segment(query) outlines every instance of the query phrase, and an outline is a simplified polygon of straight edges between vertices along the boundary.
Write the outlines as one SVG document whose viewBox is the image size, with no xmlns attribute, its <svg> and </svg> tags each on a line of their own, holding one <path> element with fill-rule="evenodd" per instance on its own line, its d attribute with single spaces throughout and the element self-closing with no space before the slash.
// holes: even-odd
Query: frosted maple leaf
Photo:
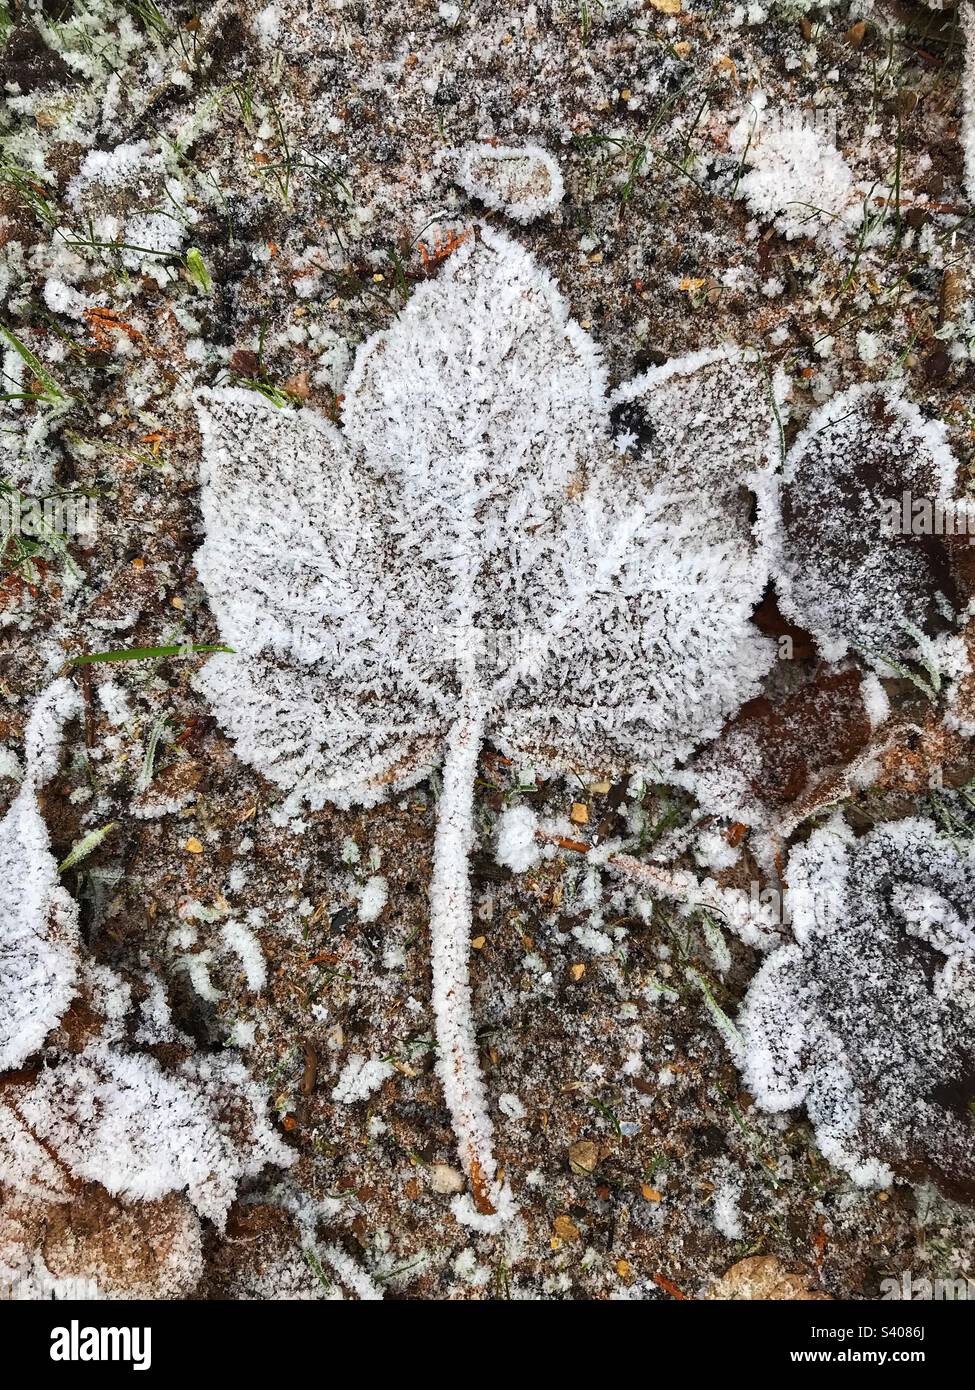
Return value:
<svg viewBox="0 0 975 1390">
<path fill-rule="evenodd" d="M 662 777 L 755 692 L 774 650 L 748 621 L 768 575 L 752 536 L 750 485 L 762 498 L 778 451 L 771 389 L 761 369 L 734 348 L 701 353 L 647 373 L 608 399 L 598 351 L 569 313 L 553 281 L 515 243 L 485 228 L 464 237 L 438 278 L 419 287 L 396 322 L 360 347 L 345 393 L 342 430 L 309 411 L 280 411 L 250 391 L 217 388 L 200 397 L 205 540 L 196 562 L 231 654 L 209 661 L 200 684 L 242 757 L 298 801 L 371 804 L 443 767 L 430 902 L 439 1071 L 478 1213 L 493 1217 L 498 1198 L 486 1100 L 478 1070 L 468 982 L 470 899 L 467 858 L 474 839 L 473 784 L 483 740 L 541 772 Z"/>
<path fill-rule="evenodd" d="M 975 1188 L 975 1159 L 971 1107 L 975 1091 L 975 929 L 971 909 L 975 880 L 975 854 L 920 817 L 877 827 L 859 841 L 839 814 L 789 856 L 789 894 L 794 940 L 770 953 L 752 982 L 738 1022 L 745 1042 L 744 1079 L 760 1107 L 776 1112 L 805 1105 L 823 1153 L 862 1185 L 886 1185 L 895 1174 L 913 1181 L 931 1177 L 948 1192 L 969 1201 Z"/>
</svg>

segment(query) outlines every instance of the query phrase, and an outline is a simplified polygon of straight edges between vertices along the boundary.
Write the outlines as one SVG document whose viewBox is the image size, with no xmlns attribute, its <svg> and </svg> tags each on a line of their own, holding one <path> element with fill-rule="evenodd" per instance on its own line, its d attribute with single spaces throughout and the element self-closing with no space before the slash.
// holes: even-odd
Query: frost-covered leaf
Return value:
<svg viewBox="0 0 975 1390">
<path fill-rule="evenodd" d="M 430 653 L 412 669 L 397 660 L 395 633 L 412 625 L 408 594 L 398 593 L 384 575 L 385 528 L 392 523 L 392 508 L 380 483 L 371 484 L 367 498 L 348 458 L 340 432 L 310 411 L 284 412 L 250 391 L 227 389 L 203 394 L 198 402 L 203 440 L 202 500 L 207 539 L 196 560 L 226 641 L 236 654 L 214 657 L 198 679 L 221 721 L 237 741 L 239 754 L 281 787 L 299 789 L 313 805 L 375 801 L 389 788 L 425 776 L 440 754 L 445 730 L 436 690 L 428 684 Z"/>
<path fill-rule="evenodd" d="M 613 448 L 602 364 L 550 278 L 515 244 L 485 228 L 461 239 L 439 277 L 418 287 L 397 322 L 362 346 L 346 386 L 343 434 L 309 414 L 280 412 L 252 393 L 213 390 L 202 399 L 204 543 L 198 563 L 226 641 L 238 653 L 208 662 L 202 684 L 242 758 L 310 804 L 372 802 L 445 764 L 431 895 L 434 993 L 442 1079 L 481 1217 L 490 1215 L 494 1163 L 468 999 L 469 851 L 474 840 L 472 786 L 483 738 L 538 767 L 603 775 L 641 768 L 657 778 L 709 736 L 756 690 L 773 650 L 748 620 L 768 577 L 752 535 L 750 487 L 764 493 L 778 448 L 771 387 L 758 363 L 731 349 L 696 355 L 641 378 L 616 397 Z"/>
<path fill-rule="evenodd" d="M 561 548 L 533 558 L 526 600 L 546 656 L 516 678 L 494 738 L 512 756 L 529 749 L 535 768 L 616 777 L 636 767 L 663 778 L 700 743 L 717 735 L 725 719 L 756 691 L 772 660 L 773 646 L 751 625 L 750 616 L 764 589 L 768 572 L 752 538 L 752 490 L 758 493 L 760 510 L 778 448 L 771 385 L 758 362 L 731 348 L 690 355 L 644 374 L 613 395 L 611 420 L 617 456 L 594 465 L 587 490 L 566 511 Z"/>
<path fill-rule="evenodd" d="M 761 1107 L 776 1111 L 805 1105 L 824 1155 L 864 1185 L 889 1182 L 891 1173 L 911 1179 L 933 1178 L 946 1192 L 970 1196 L 975 1190 L 975 1007 L 975 933 L 972 915 L 975 851 L 956 844 L 927 820 L 915 819 L 879 826 L 858 841 L 839 816 L 791 854 L 787 895 L 795 939 L 769 955 L 753 981 L 738 1021 L 746 1046 L 744 1079 Z"/>
<path fill-rule="evenodd" d="M 210 1273 L 219 1296 L 249 1300 L 342 1300 L 346 1291 L 362 1300 L 375 1301 L 383 1299 L 381 1290 L 340 1244 L 319 1244 L 308 1208 L 299 1211 L 297 1222 L 283 1208 L 261 1203 L 250 1204 L 238 1203 L 228 1219 L 226 1238 L 217 1251 Z"/>
<path fill-rule="evenodd" d="M 52 1153 L 39 1141 L 23 1118 L 18 1105 L 19 1089 L 8 1088 L 6 1092 L 0 1092 L 0 1195 L 4 1185 L 27 1197 L 46 1202 L 67 1200 L 71 1191 L 70 1176 Z"/>
<path fill-rule="evenodd" d="M 763 827 L 773 823 L 788 807 L 810 799 L 817 785 L 827 780 L 830 772 L 847 767 L 867 746 L 884 704 L 883 691 L 874 677 L 866 679 L 854 669 L 822 673 L 780 702 L 764 695 L 748 702 L 731 721 L 721 737 L 702 752 L 690 771 L 678 778 L 691 788 L 704 810 L 733 821 Z"/>
<path fill-rule="evenodd" d="M 914 501 L 930 504 L 932 526 L 935 503 L 947 504 L 954 494 L 957 466 L 941 422 L 925 420 L 916 406 L 885 385 L 868 385 L 851 388 L 816 411 L 786 457 L 781 480 L 775 577 L 783 612 L 814 634 L 823 656 L 836 660 L 852 646 L 874 657 L 917 658 L 920 634 L 931 633 L 943 617 L 952 593 L 944 545 L 919 512 L 914 526 Z M 908 526 L 903 527 L 906 500 Z"/>
<path fill-rule="evenodd" d="M 707 512 L 715 493 L 729 505 L 748 510 L 746 483 L 760 488 L 764 504 L 764 480 L 779 455 L 779 436 L 774 407 L 780 405 L 786 382 L 770 375 L 759 359 L 729 345 L 676 358 L 639 376 L 616 391 L 612 399 L 612 425 L 618 447 L 635 454 L 641 478 L 648 484 L 662 483 L 686 501 L 694 501 Z"/>
<path fill-rule="evenodd" d="M 92 1297 L 115 1299 L 172 1299 L 189 1297 L 195 1290 L 203 1273 L 202 1236 L 199 1218 L 185 1199 L 174 1194 L 155 1201 L 120 1202 L 95 1185 L 86 1185 L 67 1202 L 47 1204 L 8 1194 L 0 1202 L 0 1280 L 17 1298 Z"/>
<path fill-rule="evenodd" d="M 263 1203 L 250 1205 L 237 1204 L 228 1218 L 226 1237 L 215 1251 L 208 1272 L 217 1297 L 248 1301 L 289 1300 L 311 1301 L 342 1297 L 341 1291 L 314 1257 L 310 1259 L 302 1244 L 302 1234 L 286 1210 Z"/>
<path fill-rule="evenodd" d="M 32 1087 L 17 1090 L 16 1111 L 31 1133 L 76 1179 L 100 1183 L 112 1196 L 149 1200 L 185 1190 L 198 1212 L 221 1225 L 241 1179 L 256 1176 L 266 1164 L 289 1165 L 292 1156 L 266 1121 L 264 1096 L 240 1062 L 229 1055 L 192 1055 L 178 1074 L 168 1074 L 148 1055 L 128 1054 L 97 1044 L 42 1070 Z M 23 1185 L 5 1166 L 0 1177 L 19 1188 Z"/>
<path fill-rule="evenodd" d="M 0 911 L 0 1071 L 19 1066 L 41 1046 L 48 1033 L 56 1026 L 75 993 L 78 970 L 78 907 L 59 883 L 57 863 L 51 853 L 49 837 L 38 802 L 38 791 L 56 769 L 64 723 L 77 711 L 79 701 L 72 685 L 64 679 L 50 686 L 39 699 L 28 723 L 26 738 L 26 769 L 22 785 L 0 826 L 0 882 L 3 896 Z"/>
<path fill-rule="evenodd" d="M 517 222 L 527 223 L 557 207 L 565 194 L 561 172 L 553 157 L 537 145 L 529 144 L 513 147 L 483 143 L 465 147 L 458 162 L 457 182 L 472 196 L 477 198 L 488 207 L 505 213 Z"/>
</svg>

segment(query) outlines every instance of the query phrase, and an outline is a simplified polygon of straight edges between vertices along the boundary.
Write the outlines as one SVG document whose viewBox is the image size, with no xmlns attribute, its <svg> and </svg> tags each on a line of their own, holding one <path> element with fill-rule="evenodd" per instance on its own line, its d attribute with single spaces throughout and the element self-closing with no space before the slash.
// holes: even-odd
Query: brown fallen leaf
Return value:
<svg viewBox="0 0 975 1390">
<path fill-rule="evenodd" d="M 85 1185 L 67 1202 L 43 1202 L 5 1192 L 0 1200 L 0 1262 L 24 1280 L 37 1275 L 36 1259 L 40 1259 L 50 1278 L 93 1286 L 99 1295 L 137 1299 L 176 1299 L 188 1297 L 195 1289 L 203 1273 L 201 1223 L 187 1200 L 176 1193 L 154 1201 L 123 1201 L 113 1198 L 98 1184 Z"/>
<path fill-rule="evenodd" d="M 817 788 L 831 786 L 831 775 L 851 766 L 869 745 L 873 731 L 864 700 L 860 672 L 851 669 L 819 675 L 785 699 L 775 702 L 765 695 L 748 702 L 724 730 L 717 742 L 705 751 L 695 764 L 696 794 L 711 811 L 754 825 L 787 820 L 798 806 L 804 806 L 806 815 L 815 803 Z"/>
<path fill-rule="evenodd" d="M 832 1301 L 832 1296 L 823 1291 L 809 1288 L 810 1275 L 792 1272 L 775 1256 L 754 1256 L 742 1260 L 731 1267 L 715 1283 L 706 1296 L 707 1300 L 727 1301 Z"/>
<path fill-rule="evenodd" d="M 581 1234 L 578 1227 L 567 1214 L 561 1214 L 554 1219 L 553 1226 L 556 1235 L 563 1241 L 571 1243 L 581 1239 Z"/>
<path fill-rule="evenodd" d="M 590 1140 L 579 1140 L 570 1146 L 568 1152 L 568 1160 L 571 1171 L 576 1175 L 585 1176 L 591 1175 L 599 1164 L 599 1150 L 597 1145 Z"/>
</svg>

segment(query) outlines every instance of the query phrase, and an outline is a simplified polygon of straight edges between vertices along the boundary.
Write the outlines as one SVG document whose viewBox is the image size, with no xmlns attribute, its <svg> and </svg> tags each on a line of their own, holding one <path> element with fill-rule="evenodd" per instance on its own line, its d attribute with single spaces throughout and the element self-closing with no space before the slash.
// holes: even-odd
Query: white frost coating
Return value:
<svg viewBox="0 0 975 1390">
<path fill-rule="evenodd" d="M 718 870 L 730 867 L 739 859 L 741 852 L 740 846 L 730 844 L 725 834 L 715 828 L 700 832 L 694 852 L 696 860 L 700 865 Z"/>
<path fill-rule="evenodd" d="M 975 934 L 970 913 L 975 877 L 975 855 L 960 850 L 928 820 L 914 819 L 879 826 L 858 841 L 839 815 L 792 853 L 787 869 L 795 941 L 771 953 L 752 982 L 738 1022 L 745 1041 L 744 1081 L 761 1107 L 774 1112 L 805 1105 L 823 1153 L 862 1185 L 885 1185 L 895 1172 L 906 1177 L 931 1177 L 948 1191 L 969 1188 L 975 1179 L 975 1153 L 967 1104 L 975 1061 Z"/>
<path fill-rule="evenodd" d="M 383 875 L 372 875 L 362 887 L 359 899 L 358 914 L 359 920 L 367 923 L 375 921 L 381 913 L 386 904 L 388 897 L 388 881 Z"/>
<path fill-rule="evenodd" d="M 498 863 L 519 874 L 535 866 L 540 861 L 542 850 L 535 837 L 539 826 L 539 819 L 535 811 L 526 804 L 507 808 L 499 817 L 496 833 L 496 858 Z"/>
<path fill-rule="evenodd" d="M 229 921 L 220 927 L 220 933 L 224 946 L 238 957 L 244 974 L 248 989 L 257 993 L 265 987 L 267 975 L 267 965 L 259 939 L 249 927 L 236 921 Z"/>
<path fill-rule="evenodd" d="M 82 1053 L 42 1070 L 34 1086 L 19 1098 L 18 1111 L 31 1129 L 78 1179 L 101 1183 L 112 1195 L 151 1200 L 184 1189 L 199 1213 L 222 1225 L 241 1178 L 257 1176 L 266 1164 L 288 1166 L 294 1158 L 265 1120 L 265 1098 L 244 1067 L 230 1055 L 190 1057 L 177 1075 L 166 1074 L 149 1055 L 127 1055 L 101 1045 L 91 1045 Z"/>
<path fill-rule="evenodd" d="M 196 560 L 225 639 L 238 653 L 209 660 L 200 682 L 244 760 L 312 805 L 370 803 L 423 779 L 439 761 L 458 708 L 466 662 L 497 743 L 531 755 L 540 769 L 605 772 L 644 768 L 660 777 L 754 693 L 775 652 L 748 621 L 766 579 L 739 484 L 767 478 L 778 451 L 768 386 L 759 367 L 733 351 L 698 354 L 643 377 L 613 398 L 614 414 L 640 415 L 676 451 L 674 464 L 636 437 L 626 460 L 610 455 L 602 369 L 592 343 L 571 320 L 553 282 L 513 243 L 486 229 L 453 253 L 440 277 L 419 287 L 396 324 L 361 347 L 346 390 L 345 436 L 309 411 L 279 411 L 252 391 L 216 390 L 200 398 L 206 541 Z"/>
<path fill-rule="evenodd" d="M 18 1067 L 41 1046 L 47 1034 L 55 1027 L 76 992 L 79 942 L 77 905 L 59 883 L 58 872 L 37 798 L 39 788 L 53 775 L 58 763 L 64 723 L 78 711 L 81 702 L 71 682 L 59 679 L 39 697 L 26 728 L 26 774 L 18 794 L 0 825 L 0 883 L 3 895 L 0 917 L 0 1071 Z"/>
<path fill-rule="evenodd" d="M 188 953 L 179 958 L 178 965 L 186 971 L 191 985 L 198 996 L 207 1003 L 215 1003 L 225 996 L 213 982 L 210 975 L 210 967 L 213 961 L 213 953 L 207 950 L 196 953 Z"/>
<path fill-rule="evenodd" d="M 132 722 L 133 714 L 127 693 L 115 680 L 105 680 L 97 687 L 97 696 L 110 724 L 117 728 L 122 727 Z"/>
<path fill-rule="evenodd" d="M 460 718 L 449 736 L 437 826 L 433 875 L 430 888 L 433 1003 L 437 1024 L 438 1056 L 437 1069 L 459 1143 L 460 1158 L 471 1185 L 474 1204 L 482 1215 L 496 1214 L 496 1168 L 492 1148 L 492 1128 L 479 1063 L 470 1000 L 468 927 L 472 916 L 468 861 L 475 838 L 473 819 L 473 784 L 483 732 L 483 718 L 473 715 Z"/>
<path fill-rule="evenodd" d="M 466 882 L 475 768 L 482 738 L 544 770 L 601 776 L 643 769 L 658 780 L 754 693 L 775 652 L 749 621 L 767 579 L 741 485 L 764 487 L 778 455 L 770 391 L 759 365 L 732 349 L 697 355 L 644 377 L 609 403 L 601 361 L 550 278 L 513 242 L 483 226 L 463 238 L 438 277 L 419 286 L 395 324 L 360 347 L 345 393 L 344 434 L 309 411 L 285 412 L 246 390 L 213 390 L 200 397 L 205 542 L 196 560 L 225 640 L 237 653 L 210 660 L 198 680 L 242 757 L 299 801 L 371 804 L 424 778 L 448 755 L 431 895 L 435 994 L 442 1071 L 468 1177 L 484 1210 L 494 1169 L 467 988 L 470 897 Z M 610 405 L 618 449 L 610 445 Z"/>
<path fill-rule="evenodd" d="M 713 1206 L 714 1225 L 718 1232 L 729 1240 L 737 1241 L 743 1239 L 744 1233 L 741 1213 L 738 1205 L 741 1195 L 741 1186 L 727 1179 L 715 1192 Z"/>
<path fill-rule="evenodd" d="M 23 771 L 16 754 L 10 749 L 0 746 L 0 777 L 20 782 L 23 776 Z"/>
<path fill-rule="evenodd" d="M 319 1248 L 321 1255 L 344 1285 L 357 1295 L 361 1301 L 382 1301 L 383 1293 L 369 1277 L 341 1247 L 331 1244 Z"/>
<path fill-rule="evenodd" d="M 19 1112 L 15 1097 L 9 1097 L 4 1101 L 0 1101 L 0 1184 L 6 1184 L 25 1196 L 47 1202 L 58 1202 L 70 1200 L 71 1186 L 66 1171 L 31 1133 Z"/>
<path fill-rule="evenodd" d="M 388 1077 L 394 1074 L 394 1069 L 391 1063 L 376 1056 L 367 1059 L 355 1053 L 347 1061 L 331 1094 L 334 1102 L 351 1105 L 366 1099 L 378 1089 Z"/>
<path fill-rule="evenodd" d="M 555 209 L 564 197 L 564 184 L 558 164 L 548 152 L 533 143 L 514 147 L 483 143 L 467 146 L 461 153 L 458 163 L 457 182 L 471 195 L 492 209 L 505 213 L 515 221 L 525 224 Z"/>
<path fill-rule="evenodd" d="M 888 384 L 864 384 L 841 393 L 815 412 L 787 455 L 781 477 L 773 482 L 773 503 L 766 517 L 765 532 L 782 613 L 811 632 L 826 660 L 839 660 L 852 645 L 873 657 L 892 656 L 900 660 L 918 655 L 918 638 L 943 603 L 942 580 L 923 535 L 910 534 L 913 500 L 950 505 L 957 481 L 957 466 L 943 422 L 925 419 L 916 406 Z M 909 524 L 904 535 L 905 507 Z"/>
<path fill-rule="evenodd" d="M 967 0 L 960 7 L 959 16 L 965 40 L 965 53 L 963 71 L 961 79 L 962 127 L 961 135 L 964 155 L 965 186 L 969 202 L 975 202 L 975 7 Z"/>
<path fill-rule="evenodd" d="M 495 1183 L 490 1195 L 493 1209 L 489 1212 L 480 1208 L 471 1194 L 458 1195 L 452 1198 L 450 1205 L 453 1215 L 460 1223 L 481 1234 L 497 1234 L 517 1217 L 517 1209 L 509 1185 Z"/>
<path fill-rule="evenodd" d="M 69 182 L 65 198 L 74 209 L 79 209 L 86 194 L 96 185 L 103 190 L 116 191 L 132 181 L 145 178 L 151 173 L 161 176 L 164 172 L 162 156 L 147 142 L 117 145 L 113 150 L 92 150 L 84 157 L 76 174 Z"/>
<path fill-rule="evenodd" d="M 872 672 L 865 672 L 861 682 L 860 691 L 866 713 L 872 728 L 876 729 L 883 725 L 890 716 L 891 710 L 889 698 L 878 676 Z"/>
<path fill-rule="evenodd" d="M 743 162 L 745 171 L 737 183 L 738 195 L 745 198 L 751 211 L 762 218 L 774 220 L 777 229 L 789 239 L 817 236 L 840 249 L 850 228 L 862 222 L 863 196 L 854 180 L 852 172 L 827 131 L 816 124 L 815 113 L 783 109 L 769 110 L 765 93 L 758 91 L 751 95 L 750 104 L 730 134 L 729 149 Z"/>
</svg>

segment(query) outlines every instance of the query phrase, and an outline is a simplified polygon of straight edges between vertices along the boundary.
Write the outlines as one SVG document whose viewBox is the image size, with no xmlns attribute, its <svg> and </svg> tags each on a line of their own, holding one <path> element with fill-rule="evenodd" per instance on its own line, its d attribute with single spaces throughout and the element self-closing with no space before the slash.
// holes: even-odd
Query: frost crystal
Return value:
<svg viewBox="0 0 975 1390">
<path fill-rule="evenodd" d="M 344 433 L 306 411 L 286 414 L 244 390 L 212 390 L 200 399 L 206 539 L 197 564 L 232 655 L 218 656 L 204 668 L 201 685 L 243 759 L 311 805 L 372 803 L 445 764 L 431 896 L 434 994 L 443 1084 L 478 1207 L 489 1217 L 494 1170 L 486 1102 L 478 1074 L 467 975 L 474 776 L 483 739 L 550 771 L 613 775 L 639 768 L 657 779 L 723 726 L 771 664 L 772 647 L 748 621 L 768 577 L 752 537 L 748 485 L 764 492 L 777 450 L 770 386 L 756 365 L 734 349 L 700 354 L 642 377 L 608 403 L 598 353 L 568 312 L 553 282 L 515 244 L 485 228 L 463 238 L 439 278 L 420 286 L 395 324 L 362 346 L 345 390 Z"/>
<path fill-rule="evenodd" d="M 484 144 L 470 145 L 463 151 L 458 164 L 457 181 L 472 197 L 476 197 L 488 207 L 505 213 L 517 222 L 525 224 L 555 209 L 563 199 L 564 189 L 561 171 L 552 156 L 536 145 L 528 144 L 518 147 Z"/>
<path fill-rule="evenodd" d="M 51 853 L 48 833 L 38 803 L 38 791 L 56 769 L 63 725 L 80 703 L 72 685 L 64 679 L 50 686 L 37 701 L 26 731 L 26 771 L 22 787 L 0 825 L 0 881 L 5 892 L 0 927 L 0 1071 L 19 1066 L 41 1046 L 47 1034 L 56 1026 L 75 993 L 78 970 L 78 908 L 70 896 L 59 884 L 57 865 Z"/>
<path fill-rule="evenodd" d="M 517 873 L 523 872 L 534 866 L 541 858 L 541 850 L 535 838 L 539 825 L 539 819 L 535 811 L 524 805 L 507 808 L 498 819 L 496 856 L 499 863 Z"/>
<path fill-rule="evenodd" d="M 825 658 L 837 659 L 853 646 L 873 657 L 908 657 L 916 655 L 920 633 L 933 631 L 950 598 L 950 576 L 938 532 L 936 503 L 950 520 L 957 467 L 941 422 L 925 420 L 917 407 L 886 386 L 864 384 L 838 395 L 814 414 L 786 457 L 779 494 L 778 557 L 773 566 L 783 612 L 813 634 Z"/>
<path fill-rule="evenodd" d="M 760 1105 L 775 1112 L 805 1105 L 824 1154 L 863 1185 L 889 1182 L 892 1173 L 916 1181 L 932 1176 L 946 1191 L 970 1196 L 975 1189 L 975 1160 L 971 1108 L 975 1090 L 975 941 L 971 911 L 975 877 L 975 855 L 969 847 L 963 852 L 928 820 L 915 819 L 879 826 L 859 841 L 839 816 L 792 854 L 789 864 L 789 891 L 795 940 L 771 953 L 753 981 L 738 1022 L 746 1044 L 744 1079 Z"/>
</svg>

